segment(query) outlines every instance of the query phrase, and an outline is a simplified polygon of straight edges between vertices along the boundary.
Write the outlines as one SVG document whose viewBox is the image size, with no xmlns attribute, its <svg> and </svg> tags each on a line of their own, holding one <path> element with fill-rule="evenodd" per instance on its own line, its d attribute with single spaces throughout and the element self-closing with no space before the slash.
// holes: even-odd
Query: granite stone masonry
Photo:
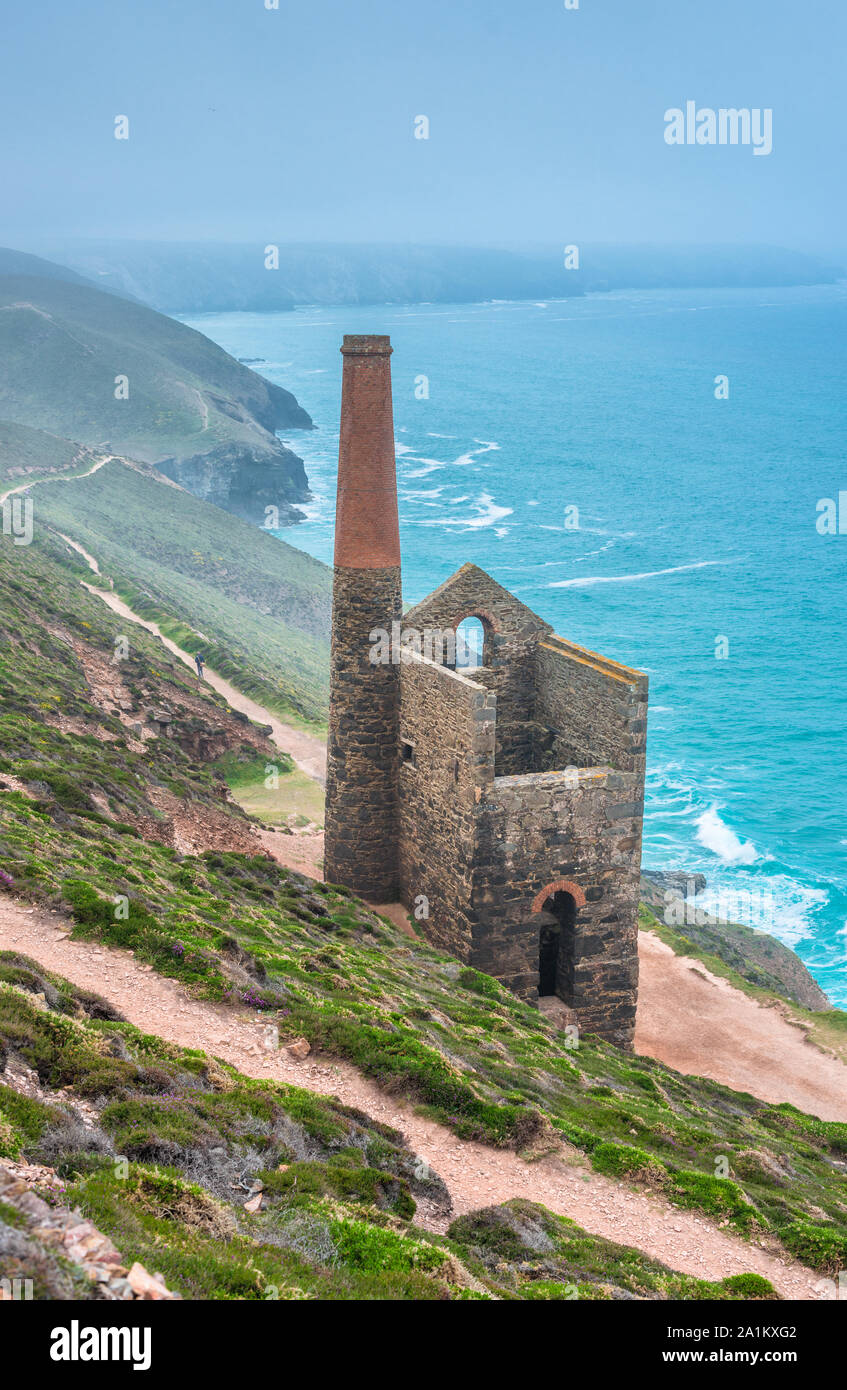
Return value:
<svg viewBox="0 0 847 1390">
<path fill-rule="evenodd" d="M 633 1043 L 638 985 L 637 923 L 647 720 L 647 676 L 568 642 L 479 567 L 467 564 L 402 618 L 404 631 L 456 630 L 469 618 L 479 619 L 484 635 L 481 665 L 460 668 L 407 647 L 398 661 L 374 662 L 369 658 L 377 630 L 390 632 L 401 611 L 396 492 L 387 339 L 346 339 L 336 544 L 325 875 L 378 903 L 399 899 L 413 912 L 417 928 L 426 938 L 530 1000 L 558 998 L 581 1028 L 629 1049 Z"/>
</svg>

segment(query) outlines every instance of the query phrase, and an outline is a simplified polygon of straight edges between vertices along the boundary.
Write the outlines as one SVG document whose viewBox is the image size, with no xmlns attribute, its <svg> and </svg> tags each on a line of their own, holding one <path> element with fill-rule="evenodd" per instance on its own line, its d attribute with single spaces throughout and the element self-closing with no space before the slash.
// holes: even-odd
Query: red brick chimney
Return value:
<svg viewBox="0 0 847 1390">
<path fill-rule="evenodd" d="M 327 881 L 345 885 L 373 903 L 390 903 L 397 898 L 397 804 L 399 669 L 394 663 L 372 663 L 369 656 L 377 640 L 372 634 L 382 629 L 390 636 L 402 613 L 399 534 L 390 367 L 391 346 L 388 336 L 347 335 L 343 342 L 343 377 L 334 566 L 324 870 Z"/>
<path fill-rule="evenodd" d="M 400 554 L 390 362 L 392 350 L 388 336 L 368 335 L 346 335 L 342 343 L 343 372 L 334 565 L 373 569 L 400 566 Z"/>
</svg>

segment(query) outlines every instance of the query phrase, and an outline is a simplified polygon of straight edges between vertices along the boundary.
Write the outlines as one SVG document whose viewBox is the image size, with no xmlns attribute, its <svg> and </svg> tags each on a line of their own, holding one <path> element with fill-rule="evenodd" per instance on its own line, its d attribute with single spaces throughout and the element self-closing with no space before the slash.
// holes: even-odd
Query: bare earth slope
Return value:
<svg viewBox="0 0 847 1390">
<path fill-rule="evenodd" d="M 847 1066 L 806 1041 L 803 1031 L 789 1024 L 776 1008 L 765 1007 L 710 972 L 700 961 L 678 956 L 652 933 L 641 931 L 639 948 L 640 968 L 639 1001 L 635 1041 L 636 1051 L 659 1059 L 680 1072 L 705 1076 L 774 1103 L 788 1102 L 823 1119 L 847 1120 Z"/>
</svg>

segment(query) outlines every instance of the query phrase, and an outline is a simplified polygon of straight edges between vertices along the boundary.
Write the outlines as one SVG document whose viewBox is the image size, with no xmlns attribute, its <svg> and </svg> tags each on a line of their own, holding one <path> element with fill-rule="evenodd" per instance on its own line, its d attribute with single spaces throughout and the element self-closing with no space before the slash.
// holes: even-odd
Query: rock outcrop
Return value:
<svg viewBox="0 0 847 1390">
<path fill-rule="evenodd" d="M 672 913 L 674 932 L 702 950 L 716 956 L 753 984 L 772 991 L 812 1011 L 825 1011 L 832 1007 L 829 1000 L 797 954 L 765 930 L 757 930 L 741 924 L 722 921 L 690 907 Z M 641 871 L 641 899 L 663 922 L 671 922 L 664 913 L 676 903 L 679 907 L 706 890 L 707 882 L 704 875 L 664 871 Z"/>
</svg>

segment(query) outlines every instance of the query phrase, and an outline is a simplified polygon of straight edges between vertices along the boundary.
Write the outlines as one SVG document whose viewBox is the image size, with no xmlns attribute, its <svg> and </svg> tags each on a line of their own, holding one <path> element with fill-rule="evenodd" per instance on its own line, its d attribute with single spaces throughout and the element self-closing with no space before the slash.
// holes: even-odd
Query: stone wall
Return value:
<svg viewBox="0 0 847 1390">
<path fill-rule="evenodd" d="M 553 635 L 551 628 L 481 570 L 468 564 L 401 620 L 404 631 L 416 630 L 426 651 L 426 632 L 447 632 L 469 616 L 480 617 L 487 632 L 483 667 L 459 672 L 406 648 L 399 663 L 368 666 L 370 628 L 387 628 L 400 611 L 399 571 L 336 569 L 329 771 L 326 876 L 351 885 L 372 901 L 389 901 L 395 886 L 423 937 L 500 980 L 526 1000 L 537 1001 L 542 933 L 547 961 L 560 943 L 550 980 L 583 1029 L 628 1048 L 633 1042 L 638 980 L 637 931 L 646 727 L 647 677 Z"/>
<path fill-rule="evenodd" d="M 547 768 L 607 766 L 623 771 L 644 771 L 646 742 L 647 677 L 556 636 L 549 636 L 539 643 L 536 656 L 536 684 L 535 721 L 556 734 L 544 755 Z"/>
<path fill-rule="evenodd" d="M 371 663 L 371 632 L 389 627 L 401 615 L 400 567 L 369 569 L 336 566 L 334 571 L 331 664 L 331 698 L 328 740 L 324 874 L 327 880 L 347 886 L 371 902 L 386 903 L 397 900 L 397 819 L 396 796 L 399 674 L 397 665 Z"/>
<path fill-rule="evenodd" d="M 422 894 L 427 900 L 429 916 L 416 918 L 418 929 L 433 943 L 467 961 L 471 947 L 470 903 L 481 790 L 494 781 L 494 696 L 465 676 L 411 653 L 400 667 L 400 708 L 399 735 L 401 751 L 398 776 L 399 878 L 401 899 L 411 911 Z"/>
<path fill-rule="evenodd" d="M 632 1046 L 638 982 L 637 917 L 644 784 L 639 773 L 594 768 L 580 772 L 576 787 L 563 772 L 497 778 L 481 802 L 472 899 L 473 939 L 471 962 L 532 1002 L 538 998 L 539 935 L 549 918 L 539 897 L 548 885 L 570 884 L 579 907 L 574 932 L 573 997 L 563 1001 L 575 1009 L 581 1027 L 626 1047 Z"/>
<path fill-rule="evenodd" d="M 469 673 L 473 679 L 497 695 L 497 732 L 496 769 L 499 776 L 534 770 L 534 731 L 526 726 L 533 720 L 535 699 L 535 654 L 539 638 L 552 632 L 552 628 L 477 566 L 466 564 L 449 580 L 404 616 L 404 627 L 453 629 L 467 617 L 479 617 L 486 632 L 484 666 Z"/>
</svg>

